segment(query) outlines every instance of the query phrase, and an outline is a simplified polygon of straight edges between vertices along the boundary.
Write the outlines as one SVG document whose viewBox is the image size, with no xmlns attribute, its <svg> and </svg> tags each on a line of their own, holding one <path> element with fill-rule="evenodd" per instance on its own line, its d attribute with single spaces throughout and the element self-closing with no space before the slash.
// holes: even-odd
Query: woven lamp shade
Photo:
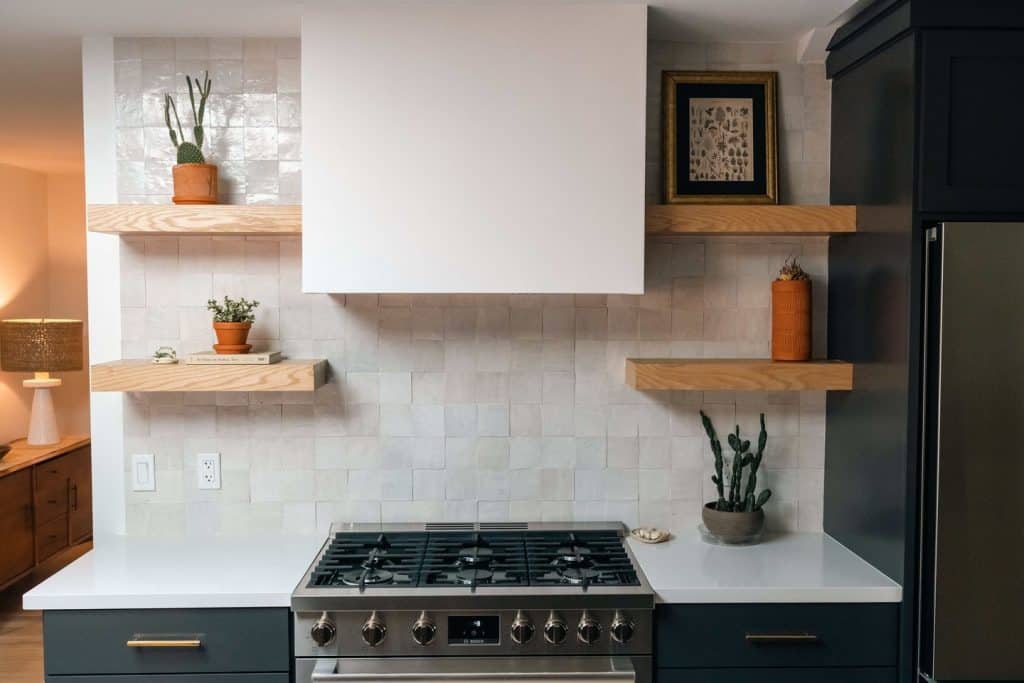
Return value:
<svg viewBox="0 0 1024 683">
<path fill-rule="evenodd" d="M 62 319 L 13 319 L 0 321 L 0 370 L 11 372 L 52 372 L 81 370 L 83 366 L 83 321 Z"/>
</svg>

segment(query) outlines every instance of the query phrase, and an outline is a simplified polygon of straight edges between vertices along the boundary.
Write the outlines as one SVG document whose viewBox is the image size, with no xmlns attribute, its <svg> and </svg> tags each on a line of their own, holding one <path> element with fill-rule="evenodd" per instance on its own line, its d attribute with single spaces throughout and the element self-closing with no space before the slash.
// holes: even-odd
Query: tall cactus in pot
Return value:
<svg viewBox="0 0 1024 683">
<path fill-rule="evenodd" d="M 218 194 L 217 167 L 207 163 L 202 151 L 205 135 L 203 124 L 205 116 L 207 103 L 212 87 L 212 82 L 206 71 L 201 84 L 199 78 L 186 77 L 193 118 L 192 133 L 192 142 L 186 139 L 174 99 L 173 94 L 165 94 L 165 121 L 171 141 L 176 150 L 177 165 L 173 168 L 175 194 L 172 201 L 179 204 L 207 204 L 216 203 Z M 198 90 L 198 105 L 196 95 Z"/>
</svg>

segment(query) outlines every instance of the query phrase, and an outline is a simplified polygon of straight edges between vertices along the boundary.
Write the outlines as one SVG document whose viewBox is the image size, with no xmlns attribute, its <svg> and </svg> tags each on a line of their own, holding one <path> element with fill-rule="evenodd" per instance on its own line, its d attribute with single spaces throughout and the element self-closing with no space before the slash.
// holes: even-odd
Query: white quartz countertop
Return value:
<svg viewBox="0 0 1024 683">
<path fill-rule="evenodd" d="M 23 607 L 34 610 L 253 607 L 288 607 L 291 594 L 326 539 L 322 536 L 151 538 L 116 536 L 97 538 L 94 549 L 25 594 Z M 885 602 L 900 602 L 902 588 L 826 534 L 798 533 L 770 538 L 758 546 L 732 547 L 706 545 L 695 531 L 682 533 L 664 544 L 646 545 L 630 539 L 630 547 L 661 603 Z"/>
<path fill-rule="evenodd" d="M 167 538 L 148 538 L 113 536 L 96 538 L 93 549 L 25 594 L 23 608 L 35 610 L 251 607 L 288 607 L 292 593 L 325 541 L 325 535 L 311 536 Z"/>
<path fill-rule="evenodd" d="M 695 529 L 681 533 L 663 544 L 644 544 L 630 538 L 630 547 L 648 580 L 662 603 L 785 603 L 864 602 L 882 603 L 902 601 L 902 590 L 900 586 L 828 535 L 819 533 L 795 533 L 770 537 L 755 546 L 721 546 L 704 543 Z"/>
</svg>

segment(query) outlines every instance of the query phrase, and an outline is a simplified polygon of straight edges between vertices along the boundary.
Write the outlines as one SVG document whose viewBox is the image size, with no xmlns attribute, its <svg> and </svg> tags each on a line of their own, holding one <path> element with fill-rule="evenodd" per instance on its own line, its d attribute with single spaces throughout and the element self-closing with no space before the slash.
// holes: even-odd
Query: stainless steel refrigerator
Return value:
<svg viewBox="0 0 1024 683">
<path fill-rule="evenodd" d="M 996 223 L 947 223 L 929 230 L 925 263 L 927 278 L 925 373 L 920 551 L 919 672 L 926 681 L 1024 681 L 1024 224 Z"/>
</svg>

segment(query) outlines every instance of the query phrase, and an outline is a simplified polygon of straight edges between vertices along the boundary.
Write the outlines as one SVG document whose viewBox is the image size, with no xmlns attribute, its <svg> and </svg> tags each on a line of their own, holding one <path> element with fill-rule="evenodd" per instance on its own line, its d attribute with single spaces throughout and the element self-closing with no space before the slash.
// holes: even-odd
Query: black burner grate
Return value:
<svg viewBox="0 0 1024 683">
<path fill-rule="evenodd" d="M 411 587 L 465 587 L 472 592 L 482 586 L 576 586 L 585 591 L 589 586 L 638 586 L 640 582 L 620 536 L 614 531 L 587 531 L 573 532 L 489 530 L 477 533 L 451 531 L 405 532 L 391 534 L 337 533 L 313 572 L 308 587 L 357 586 L 362 592 L 368 588 Z"/>
</svg>

